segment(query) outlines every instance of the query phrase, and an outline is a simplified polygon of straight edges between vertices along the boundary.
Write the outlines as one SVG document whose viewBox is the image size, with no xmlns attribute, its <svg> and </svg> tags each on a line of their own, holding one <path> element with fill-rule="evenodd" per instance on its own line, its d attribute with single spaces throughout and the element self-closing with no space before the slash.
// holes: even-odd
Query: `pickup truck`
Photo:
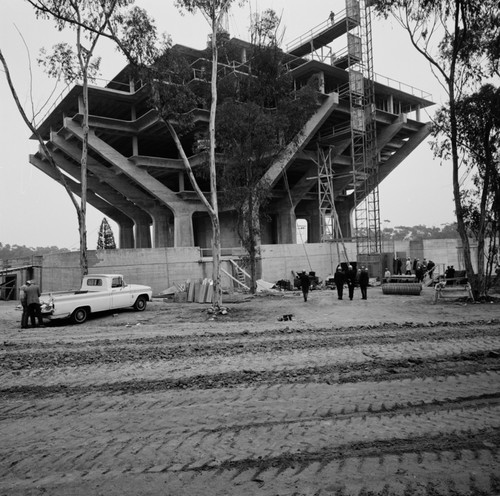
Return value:
<svg viewBox="0 0 500 496">
<path fill-rule="evenodd" d="M 88 316 L 92 313 L 122 308 L 132 307 L 137 311 L 145 311 L 148 301 L 152 301 L 152 287 L 133 284 L 126 284 L 122 274 L 90 274 L 84 276 L 80 290 L 68 292 L 53 292 L 46 294 L 42 294 L 41 301 L 42 316 L 51 320 L 55 319 L 70 318 L 73 323 L 80 324 L 86 321 Z"/>
</svg>

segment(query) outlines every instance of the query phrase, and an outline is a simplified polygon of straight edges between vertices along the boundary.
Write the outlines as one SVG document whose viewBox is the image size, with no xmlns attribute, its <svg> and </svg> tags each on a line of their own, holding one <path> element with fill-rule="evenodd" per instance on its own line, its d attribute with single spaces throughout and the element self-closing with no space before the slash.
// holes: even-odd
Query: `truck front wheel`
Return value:
<svg viewBox="0 0 500 496">
<path fill-rule="evenodd" d="M 147 301 L 145 297 L 143 296 L 139 296 L 136 301 L 133 307 L 135 311 L 143 311 L 145 310 L 147 305 Z"/>
<path fill-rule="evenodd" d="M 76 324 L 80 324 L 85 322 L 87 320 L 89 313 L 88 309 L 84 308 L 85 307 L 81 307 L 76 309 L 73 313 L 71 317 L 72 322 Z"/>
</svg>

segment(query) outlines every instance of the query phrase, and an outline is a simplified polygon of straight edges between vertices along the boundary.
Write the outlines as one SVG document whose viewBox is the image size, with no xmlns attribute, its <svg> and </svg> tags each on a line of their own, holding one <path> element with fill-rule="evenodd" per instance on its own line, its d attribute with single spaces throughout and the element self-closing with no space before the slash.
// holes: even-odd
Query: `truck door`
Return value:
<svg viewBox="0 0 500 496">
<path fill-rule="evenodd" d="M 132 301 L 132 295 L 130 291 L 121 277 L 113 277 L 111 287 L 111 308 L 121 308 L 131 306 L 133 305 L 134 301 Z"/>
</svg>

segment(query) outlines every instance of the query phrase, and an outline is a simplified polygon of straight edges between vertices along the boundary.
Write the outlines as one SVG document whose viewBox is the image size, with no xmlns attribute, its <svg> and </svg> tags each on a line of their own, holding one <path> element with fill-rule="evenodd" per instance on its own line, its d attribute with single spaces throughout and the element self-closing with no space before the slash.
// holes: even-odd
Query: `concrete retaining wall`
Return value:
<svg viewBox="0 0 500 496">
<path fill-rule="evenodd" d="M 202 258 L 202 249 L 195 247 L 183 248 L 127 249 L 88 251 L 89 273 L 119 273 L 125 276 L 126 281 L 151 286 L 155 295 L 177 283 L 183 283 L 188 280 L 211 278 L 212 272 L 211 258 Z M 344 258 L 341 250 L 338 254 L 337 245 L 328 243 L 316 244 L 261 245 L 261 264 L 259 273 L 264 280 L 273 283 L 281 279 L 292 280 L 292 271 L 314 271 L 321 280 L 335 272 L 335 268 Z M 69 252 L 43 256 L 42 292 L 77 289 L 80 285 L 79 252 Z M 458 270 L 463 269 L 459 240 L 425 240 L 418 248 L 418 253 L 412 253 L 410 242 L 398 242 L 393 245 L 399 253 L 406 253 L 406 256 L 431 259 L 442 266 L 453 265 Z M 356 261 L 356 243 L 345 243 L 349 260 Z M 233 282 L 226 274 L 220 274 L 223 288 L 231 289 L 235 286 Z M 228 273 L 232 274 L 231 256 L 222 257 L 221 265 Z"/>
<path fill-rule="evenodd" d="M 305 270 L 308 272 L 313 270 L 320 279 L 324 279 L 335 272 L 335 269 L 340 262 L 345 261 L 342 251 L 338 254 L 336 244 L 326 243 L 316 244 L 297 244 L 275 245 L 261 245 L 262 269 L 262 278 L 269 282 L 275 282 L 282 279 L 291 280 L 292 278 L 291 270 L 295 272 Z M 355 260 L 356 256 L 356 245 L 353 243 L 346 243 L 346 249 L 350 260 Z"/>
</svg>

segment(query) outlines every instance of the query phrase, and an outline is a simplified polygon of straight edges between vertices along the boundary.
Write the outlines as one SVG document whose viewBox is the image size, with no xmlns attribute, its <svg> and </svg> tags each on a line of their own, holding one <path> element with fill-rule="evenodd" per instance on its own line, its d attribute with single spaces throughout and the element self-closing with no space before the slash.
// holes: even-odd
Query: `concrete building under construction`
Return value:
<svg viewBox="0 0 500 496">
<path fill-rule="evenodd" d="M 261 244 L 296 244 L 297 219 L 306 219 L 308 243 L 355 240 L 358 257 L 381 252 L 378 186 L 430 133 L 430 124 L 421 121 L 421 110 L 433 104 L 429 95 L 410 86 L 378 76 L 373 71 L 370 13 L 362 1 L 347 0 L 346 7 L 288 45 L 285 51 L 286 63 L 297 89 L 314 77 L 319 81 L 319 106 L 297 137 L 282 150 L 265 174 L 265 179 L 271 183 L 271 221 L 262 228 Z M 148 86 L 133 78 L 124 70 L 104 87 L 89 86 L 89 143 L 87 201 L 119 226 L 118 242 L 120 248 L 211 247 L 211 224 L 205 208 L 191 186 L 176 147 L 163 121 L 148 103 Z M 83 137 L 82 122 L 82 86 L 76 85 L 65 94 L 38 128 L 74 193 L 80 195 L 80 163 Z M 219 74 L 226 74 L 251 64 L 252 45 L 234 38 L 230 40 L 237 57 L 234 61 L 219 63 Z M 211 64 L 206 58 L 206 51 L 176 45 L 191 65 L 193 80 L 208 79 L 202 68 Z M 222 247 L 229 248 L 241 245 L 236 233 L 234 212 L 228 210 L 220 213 Z M 196 124 L 193 132 L 182 137 L 184 150 L 193 150 L 199 131 L 208 128 L 209 110 L 193 108 Z M 59 180 L 42 153 L 29 156 L 32 164 L 55 180 Z M 193 152 L 189 160 L 194 169 L 202 160 L 201 155 Z"/>
</svg>

